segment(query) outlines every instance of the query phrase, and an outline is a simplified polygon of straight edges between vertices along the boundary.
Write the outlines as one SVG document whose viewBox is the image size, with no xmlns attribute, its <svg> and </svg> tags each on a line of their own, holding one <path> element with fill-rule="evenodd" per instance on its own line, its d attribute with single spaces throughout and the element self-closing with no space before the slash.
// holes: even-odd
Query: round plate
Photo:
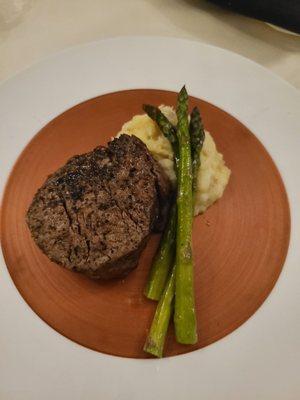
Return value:
<svg viewBox="0 0 300 400">
<path fill-rule="evenodd" d="M 126 357 L 147 358 L 142 349 L 157 305 L 143 297 L 143 291 L 158 241 L 158 237 L 152 239 L 141 257 L 138 268 L 125 279 L 108 283 L 97 282 L 59 267 L 47 259 L 33 242 L 25 221 L 25 215 L 35 193 L 49 175 L 65 163 L 71 156 L 89 151 L 99 145 L 104 145 L 120 130 L 123 123 L 142 110 L 142 103 L 176 105 L 176 93 L 156 90 L 133 90 L 113 93 L 98 97 L 77 105 L 51 121 L 30 143 L 23 152 L 13 170 L 5 192 L 2 211 L 2 246 L 7 266 L 19 291 L 36 313 L 60 333 L 85 346 L 106 353 Z M 166 345 L 165 355 L 176 355 L 203 347 L 221 338 L 235 329 L 251 316 L 265 299 L 273 287 L 280 273 L 288 248 L 290 225 L 289 209 L 285 190 L 275 165 L 261 144 L 249 130 L 230 115 L 206 102 L 191 97 L 190 107 L 198 106 L 202 111 L 204 126 L 210 131 L 232 172 L 230 183 L 223 198 L 201 217 L 195 219 L 193 234 L 194 240 L 195 288 L 199 341 L 194 347 L 177 344 L 173 332 Z"/>
<path fill-rule="evenodd" d="M 182 399 L 187 393 L 192 400 L 200 397 L 218 399 L 235 398 L 237 393 L 245 399 L 262 398 L 297 398 L 300 389 L 297 368 L 299 361 L 300 300 L 299 295 L 299 247 L 297 243 L 300 234 L 299 227 L 300 216 L 297 204 L 300 195 L 297 173 L 300 167 L 298 156 L 300 123 L 298 116 L 300 97 L 298 92 L 289 85 L 255 64 L 238 56 L 219 49 L 193 42 L 164 38 L 124 38 L 108 40 L 72 49 L 43 62 L 2 85 L 0 92 L 1 166 L 0 170 L 2 187 L 17 156 L 32 137 L 51 120 L 74 105 L 102 94 L 134 88 L 156 88 L 177 91 L 185 82 L 192 95 L 214 104 L 235 117 L 251 130 L 265 146 L 279 167 L 289 198 L 292 225 L 289 252 L 280 278 L 270 296 L 246 324 L 212 345 L 184 355 L 157 360 L 153 359 L 143 360 L 115 357 L 86 349 L 58 334 L 40 319 L 22 299 L 11 280 L 4 263 L 0 271 L 1 362 L 0 397 L 18 399 L 86 398 L 127 399 L 152 399 L 156 397 L 167 399 Z M 233 171 L 232 179 L 223 199 L 207 213 L 221 210 L 222 201 L 225 205 L 232 193 L 237 173 Z M 210 221 L 208 215 L 197 219 L 205 232 L 215 225 L 206 226 L 204 218 Z M 17 207 L 24 193 L 17 191 L 11 205 Z M 198 301 L 209 295 L 211 299 L 224 295 L 221 290 L 218 294 L 201 293 Z M 203 254 L 200 271 L 205 271 L 204 260 L 207 255 Z M 216 138 L 221 150 L 226 152 L 226 147 L 222 148 L 222 140 Z M 232 170 L 234 166 L 226 153 L 225 157 Z M 232 290 L 238 285 L 239 278 L 237 274 Z M 215 136 L 213 123 L 206 120 Z M 261 170 L 260 175 L 268 174 L 269 168 Z M 64 271 L 55 265 L 51 266 L 57 271 Z M 24 179 L 28 180 L 26 171 L 22 171 Z M 231 240 L 223 235 L 221 242 Z M 241 230 L 240 235 L 241 246 L 244 236 Z M 28 176 L 32 176 L 30 167 L 28 163 Z M 74 302 L 73 312 L 77 313 L 77 306 Z M 53 306 L 49 300 L 49 315 Z M 273 243 L 274 253 L 279 244 Z M 120 321 L 118 331 L 123 329 Z M 243 151 L 247 160 L 247 149 Z M 40 176 L 39 170 L 33 176 Z M 43 162 L 35 169 L 42 168 Z M 238 251 L 236 246 L 231 253 Z"/>
</svg>

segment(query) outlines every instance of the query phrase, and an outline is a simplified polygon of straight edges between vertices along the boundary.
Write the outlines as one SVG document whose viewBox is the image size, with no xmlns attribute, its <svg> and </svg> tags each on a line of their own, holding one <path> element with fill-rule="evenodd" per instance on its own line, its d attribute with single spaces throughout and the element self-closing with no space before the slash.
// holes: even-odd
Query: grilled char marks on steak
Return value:
<svg viewBox="0 0 300 400">
<path fill-rule="evenodd" d="M 48 178 L 42 187 L 37 191 L 27 213 L 27 222 L 34 240 L 46 255 L 52 260 L 70 269 L 82 272 L 93 278 L 107 279 L 124 276 L 137 266 L 138 258 L 146 243 L 150 233 L 154 227 L 161 228 L 161 222 L 165 219 L 161 212 L 166 215 L 170 187 L 167 179 L 142 142 L 134 136 L 122 135 L 109 143 L 107 148 L 99 146 L 91 152 L 73 157 L 61 168 Z"/>
</svg>

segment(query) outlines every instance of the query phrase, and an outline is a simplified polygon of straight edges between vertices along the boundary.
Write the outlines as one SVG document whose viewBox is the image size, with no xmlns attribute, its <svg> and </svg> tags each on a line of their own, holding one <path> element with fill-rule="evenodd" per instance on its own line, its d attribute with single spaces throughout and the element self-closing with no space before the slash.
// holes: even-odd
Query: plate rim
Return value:
<svg viewBox="0 0 300 400">
<path fill-rule="evenodd" d="M 179 356 L 184 354 L 202 349 L 207 346 L 211 345 L 229 335 L 234 331 L 240 328 L 247 320 L 253 316 L 266 300 L 276 285 L 283 268 L 288 251 L 290 238 L 290 226 L 291 222 L 290 213 L 290 209 L 287 194 L 284 183 L 275 163 L 265 147 L 256 136 L 234 117 L 213 104 L 197 98 L 190 96 L 190 100 L 199 100 L 220 113 L 224 113 L 234 120 L 238 121 L 239 124 L 247 129 L 247 134 L 255 139 L 256 146 L 261 148 L 261 152 L 265 153 L 265 157 L 270 159 L 270 162 L 274 167 L 273 173 L 277 175 L 283 190 L 282 194 L 285 199 L 287 207 L 288 229 L 288 233 L 286 237 L 287 245 L 283 254 L 283 262 L 280 263 L 280 272 L 270 288 L 266 297 L 264 295 L 262 301 L 246 319 L 242 319 L 235 328 L 221 337 L 206 344 L 198 349 L 190 349 L 186 352 L 164 356 L 165 358 L 170 357 Z M 18 164 L 24 160 L 24 156 L 34 141 L 39 141 L 38 137 L 43 134 L 45 128 L 46 128 L 58 119 L 62 119 L 65 113 L 71 113 L 79 107 L 84 106 L 88 103 L 93 103 L 102 97 L 118 95 L 125 92 L 126 94 L 144 92 L 159 92 L 159 96 L 172 93 L 175 96 L 177 92 L 168 90 L 144 88 L 138 89 L 129 89 L 107 93 L 84 101 L 74 106 L 58 115 L 33 136 L 18 156 L 14 163 L 13 168 L 9 175 L 4 188 L 3 199 L 5 198 L 12 174 L 15 168 L 19 168 Z M 59 329 L 55 327 L 54 323 L 47 322 L 45 315 L 45 311 L 41 312 L 32 306 L 32 302 L 28 301 L 28 294 L 24 296 L 24 287 L 18 280 L 18 285 L 12 277 L 17 275 L 11 272 L 15 270 L 12 266 L 12 271 L 7 267 L 10 276 L 13 281 L 15 287 L 21 295 L 26 304 L 51 328 L 66 338 L 84 347 L 103 354 L 123 358 L 148 359 L 144 353 L 145 357 L 137 357 L 126 355 L 117 355 L 112 352 L 102 351 L 95 347 L 82 344 L 79 340 L 72 338 L 70 333 L 67 335 L 62 333 Z M 0 210 L 0 232 L 4 233 L 4 229 L 1 225 L 1 215 L 4 215 L 4 209 Z M 2 249 L 4 260 L 9 258 L 6 252 Z M 9 203 L 5 202 L 6 208 Z"/>
<path fill-rule="evenodd" d="M 66 59 L 73 54 L 85 52 L 89 53 L 88 50 L 94 47 L 100 47 L 100 51 L 103 44 L 105 48 L 105 43 L 110 43 L 114 47 L 118 48 L 118 43 L 122 45 L 129 41 L 137 47 L 145 43 L 145 40 L 152 43 L 156 42 L 157 46 L 159 41 L 170 44 L 172 42 L 180 47 L 184 45 L 187 47 L 191 46 L 193 47 L 197 47 L 203 51 L 208 53 L 212 52 L 223 53 L 222 57 L 231 58 L 234 56 L 233 65 L 236 61 L 238 65 L 240 63 L 236 60 L 243 60 L 243 63 L 249 64 L 249 60 L 246 58 L 238 55 L 227 50 L 221 49 L 217 47 L 185 39 L 179 39 L 167 37 L 157 37 L 149 36 L 137 37 L 128 36 L 124 37 L 120 37 L 111 39 L 103 39 L 100 41 L 89 43 L 88 44 L 75 46 L 69 49 L 62 51 L 55 55 L 53 55 L 9 79 L 3 82 L 0 86 L 0 106 L 3 101 L 3 92 L 11 91 L 12 87 L 19 81 L 23 82 L 28 80 L 28 74 L 33 76 L 40 71 L 47 68 L 48 64 L 52 65 L 56 63 L 61 59 Z M 274 292 L 278 292 L 276 288 L 286 277 L 286 265 L 290 262 L 292 247 L 295 244 L 293 238 L 295 231 L 299 231 L 299 225 L 295 219 L 298 213 L 294 200 L 294 196 L 299 192 L 299 188 L 291 189 L 290 180 L 286 181 L 287 171 L 278 162 L 279 160 L 277 155 L 274 156 L 273 152 L 265 142 L 266 138 L 262 140 L 260 136 L 257 136 L 273 159 L 279 171 L 285 186 L 290 206 L 291 218 L 291 237 L 289 249 L 284 267 L 275 287 L 271 292 L 267 299 L 254 315 L 256 316 L 264 308 L 266 303 L 270 303 L 274 296 L 278 296 Z M 135 369 L 138 363 L 140 367 L 145 368 L 151 371 L 151 373 L 155 375 L 156 368 L 162 368 L 170 364 L 169 359 L 157 360 L 132 360 L 120 358 L 119 357 L 104 355 L 102 358 L 106 360 L 108 356 L 114 359 L 112 362 L 114 368 L 118 367 L 123 368 L 121 365 L 125 359 L 127 364 L 133 362 Z M 269 82 L 271 87 L 274 83 L 275 87 L 284 85 L 286 90 L 290 93 L 292 91 L 291 97 L 296 96 L 300 100 L 299 92 L 289 83 L 263 67 L 250 60 L 251 69 L 260 69 L 260 73 L 270 77 Z M 211 350 L 212 346 L 207 346 L 207 350 L 203 349 L 194 352 L 172 357 L 176 362 L 177 365 L 181 364 L 181 367 L 190 362 L 195 364 L 200 360 L 205 361 L 202 359 L 207 358 L 207 353 L 211 352 L 214 353 L 216 352 Z M 217 347 L 230 347 L 230 344 L 225 342 L 235 340 L 236 336 L 240 336 L 240 331 L 241 329 L 245 330 L 253 316 L 236 331 L 213 345 Z M 231 114 L 240 121 L 256 135 L 257 135 L 257 129 L 250 126 L 245 120 L 217 102 L 212 102 L 216 106 Z M 8 282 L 7 275 L 4 268 L 1 273 L 6 285 L 11 288 L 11 282 Z M 64 111 L 79 102 L 77 102 L 71 105 L 67 105 L 66 108 L 61 110 L 60 113 Z M 199 95 L 191 89 L 191 95 L 199 97 Z M 163 90 L 173 90 L 176 88 L 162 87 Z M 5 173 L 0 175 L 2 179 L 7 175 L 7 170 Z M 94 351 L 83 348 L 85 352 L 90 352 L 94 353 Z M 40 328 L 39 323 L 35 320 L 35 326 Z M 200 96 L 205 100 L 211 102 L 211 101 L 204 96 Z M 71 345 L 72 351 L 76 352 L 76 348 Z M 98 95 L 109 93 L 99 91 Z M 119 90 L 126 90 L 126 86 L 118 89 Z M 27 316 L 30 320 L 32 317 L 29 312 Z M 44 115 L 43 125 L 46 124 Z M 81 102 L 87 99 L 86 98 L 82 98 Z M 199 355 L 200 351 L 201 352 L 206 354 Z M 97 356 L 99 359 L 99 353 L 95 353 Z M 37 132 L 35 132 L 30 136 L 32 137 Z M 36 316 L 39 322 L 40 318 Z M 92 361 L 98 363 L 98 360 Z M 200 393 L 198 387 L 198 396 Z M 214 397 L 218 399 L 223 397 Z M 149 366 L 149 367 L 145 365 L 146 362 Z M 52 119 L 51 114 L 49 119 Z M 95 96 L 91 95 L 90 98 Z M 299 161 L 297 159 L 298 164 L 299 166 Z M 46 331 L 43 327 L 42 330 Z M 57 335 L 61 336 L 58 332 Z M 136 87 L 130 87 L 133 89 Z M 288 99 L 286 99 L 286 100 L 288 104 Z M 3 263 L 3 257 L 2 259 L 2 265 Z M 66 347 L 63 344 L 62 347 Z M 210 388 L 206 388 L 207 391 Z M 78 347 L 77 344 L 74 346 Z M 32 313 L 31 309 L 28 307 Z M 2 309 L 0 309 L 1 314 Z M 274 82 L 275 79 L 276 85 Z"/>
</svg>

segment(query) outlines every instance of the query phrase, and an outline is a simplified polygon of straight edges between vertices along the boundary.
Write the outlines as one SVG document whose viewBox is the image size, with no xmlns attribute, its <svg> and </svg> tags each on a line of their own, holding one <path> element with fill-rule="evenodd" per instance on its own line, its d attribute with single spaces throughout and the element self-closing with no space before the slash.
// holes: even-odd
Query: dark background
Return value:
<svg viewBox="0 0 300 400">
<path fill-rule="evenodd" d="M 208 0 L 211 2 L 245 15 L 265 21 L 295 32 L 300 33 L 300 0 Z"/>
</svg>

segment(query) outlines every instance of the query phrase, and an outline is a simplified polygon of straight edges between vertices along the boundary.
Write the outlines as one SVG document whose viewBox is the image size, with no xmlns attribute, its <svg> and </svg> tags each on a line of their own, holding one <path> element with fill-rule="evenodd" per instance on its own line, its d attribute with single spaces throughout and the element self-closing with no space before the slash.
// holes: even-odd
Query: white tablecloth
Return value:
<svg viewBox="0 0 300 400">
<path fill-rule="evenodd" d="M 295 86 L 300 88 L 300 37 L 276 31 L 265 23 L 225 11 L 204 1 L 198 0 L 0 0 L 0 81 L 9 78 L 19 71 L 47 56 L 68 47 L 106 37 L 125 35 L 162 35 L 189 38 L 228 49 L 251 59 L 272 70 Z"/>
</svg>

